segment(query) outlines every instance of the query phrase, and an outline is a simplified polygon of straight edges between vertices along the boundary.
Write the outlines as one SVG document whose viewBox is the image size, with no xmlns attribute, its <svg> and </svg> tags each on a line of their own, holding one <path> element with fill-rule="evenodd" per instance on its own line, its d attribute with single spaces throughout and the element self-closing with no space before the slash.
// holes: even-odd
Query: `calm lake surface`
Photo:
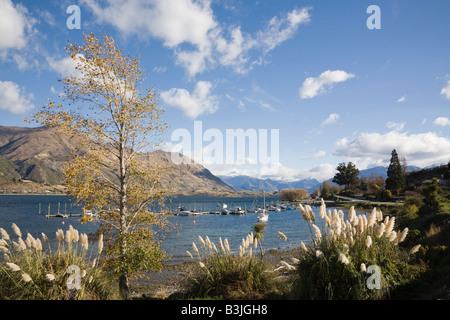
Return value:
<svg viewBox="0 0 450 320">
<path fill-rule="evenodd" d="M 15 236 L 11 227 L 12 223 L 18 224 L 25 239 L 27 232 L 36 237 L 42 238 L 40 233 L 44 232 L 48 237 L 50 241 L 56 241 L 56 234 L 57 229 L 67 230 L 71 225 L 80 232 L 89 234 L 96 231 L 98 224 L 87 223 L 82 225 L 79 221 L 80 217 L 54 218 L 46 219 L 50 204 L 50 214 L 57 214 L 59 205 L 59 213 L 78 214 L 82 212 L 81 207 L 73 206 L 69 197 L 62 195 L 0 195 L 0 225 L 14 238 Z M 244 215 L 233 215 L 207 214 L 196 216 L 170 216 L 169 220 L 172 226 L 164 235 L 162 247 L 171 257 L 166 263 L 178 263 L 189 259 L 185 251 L 192 251 L 192 244 L 194 240 L 199 247 L 198 236 L 207 237 L 218 245 L 218 238 L 228 239 L 232 251 L 238 251 L 241 242 L 251 231 L 252 226 L 258 222 L 256 213 L 248 213 Z M 262 242 L 263 247 L 267 250 L 274 249 L 279 249 L 283 250 L 298 247 L 301 241 L 308 243 L 310 236 L 308 225 L 302 218 L 298 209 L 278 212 L 269 212 L 269 218 Z M 232 198 L 210 197 L 180 197 L 172 199 L 171 209 L 174 213 L 179 205 L 184 205 L 187 209 L 195 207 L 198 212 L 204 210 L 214 212 L 217 205 L 227 204 L 229 209 L 235 206 L 251 209 L 255 200 L 260 207 L 263 202 L 263 198 L 246 197 Z M 285 241 L 278 238 L 277 231 L 283 232 L 289 240 Z M 266 205 L 279 199 L 266 197 Z M 318 212 L 318 208 L 313 207 L 314 212 Z M 39 216 L 39 205 L 42 210 Z"/>
</svg>

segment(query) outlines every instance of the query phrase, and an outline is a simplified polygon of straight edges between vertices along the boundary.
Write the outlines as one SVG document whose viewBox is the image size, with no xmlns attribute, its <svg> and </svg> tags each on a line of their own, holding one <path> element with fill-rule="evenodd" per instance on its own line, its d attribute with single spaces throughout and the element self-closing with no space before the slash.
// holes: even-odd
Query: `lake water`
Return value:
<svg viewBox="0 0 450 320">
<path fill-rule="evenodd" d="M 72 206 L 69 197 L 62 195 L 0 195 L 0 227 L 4 228 L 12 237 L 14 233 L 11 227 L 12 223 L 18 224 L 25 239 L 27 231 L 35 237 L 41 238 L 41 232 L 45 233 L 51 241 L 56 241 L 56 234 L 57 229 L 67 230 L 70 224 L 80 232 L 89 234 L 96 231 L 97 225 L 91 223 L 83 224 L 79 222 L 80 217 L 56 218 L 46 219 L 50 204 L 50 214 L 57 214 L 59 205 L 59 212 L 69 214 L 81 214 L 81 207 Z M 233 215 L 207 214 L 196 216 L 170 216 L 169 221 L 173 227 L 170 232 L 166 232 L 161 246 L 171 257 L 166 263 L 178 263 L 189 259 L 185 251 L 192 251 L 192 244 L 194 240 L 199 247 L 198 236 L 207 237 L 218 245 L 218 238 L 228 239 L 232 251 L 238 251 L 241 242 L 251 231 L 252 226 L 258 222 L 256 213 L 248 213 L 244 215 Z M 310 239 L 309 229 L 298 210 L 289 210 L 278 212 L 269 212 L 269 218 L 262 242 L 264 250 L 277 249 L 287 249 L 298 247 L 301 241 L 307 243 Z M 257 199 L 253 197 L 231 198 L 207 197 L 181 197 L 172 199 L 172 208 L 173 212 L 181 204 L 187 207 L 195 208 L 200 212 L 203 208 L 214 211 L 217 205 L 227 204 L 229 209 L 235 206 L 251 208 L 256 199 L 259 206 L 264 202 L 262 198 Z M 289 240 L 285 241 L 278 238 L 277 231 L 283 232 Z M 266 198 L 266 204 L 277 201 L 277 198 Z M 39 216 L 39 203 L 42 211 Z M 314 212 L 319 209 L 313 207 Z"/>
</svg>

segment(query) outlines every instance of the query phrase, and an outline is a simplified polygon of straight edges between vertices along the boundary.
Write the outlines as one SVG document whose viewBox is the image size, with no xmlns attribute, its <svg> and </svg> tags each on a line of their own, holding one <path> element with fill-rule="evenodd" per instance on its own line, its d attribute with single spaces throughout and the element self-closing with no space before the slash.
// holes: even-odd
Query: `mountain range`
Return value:
<svg viewBox="0 0 450 320">
<path fill-rule="evenodd" d="M 245 190 L 258 192 L 265 191 L 279 191 L 283 189 L 295 189 L 300 188 L 305 189 L 311 192 L 321 183 L 317 180 L 312 178 L 295 181 L 280 181 L 272 179 L 264 179 L 256 178 L 244 175 L 239 176 L 218 176 L 223 180 L 235 189 L 240 191 Z"/>
<path fill-rule="evenodd" d="M 5 192 L 11 191 L 16 192 L 40 192 L 47 191 L 56 192 L 65 192 L 62 184 L 64 177 L 64 166 L 73 152 L 82 153 L 86 151 L 82 149 L 78 150 L 79 141 L 75 138 L 63 135 L 55 135 L 53 130 L 44 127 L 34 128 L 0 126 L 0 188 Z M 154 151 L 148 157 L 149 161 L 163 162 L 171 168 L 170 173 L 161 181 L 165 185 L 170 186 L 175 194 L 184 195 L 200 194 L 219 195 L 231 195 L 235 193 L 234 189 L 201 165 L 193 162 L 182 164 L 173 164 L 171 153 L 162 151 Z"/>
<path fill-rule="evenodd" d="M 51 129 L 42 127 L 36 128 L 0 126 L 0 189 L 4 192 L 15 190 L 25 190 L 35 192 L 50 191 L 65 192 L 62 184 L 64 177 L 64 165 L 74 151 L 82 154 L 86 150 L 76 150 L 79 143 L 76 138 L 62 135 L 55 135 Z M 273 179 L 263 179 L 246 176 L 215 176 L 207 169 L 201 165 L 192 161 L 188 163 L 176 164 L 172 161 L 171 153 L 163 151 L 155 151 L 149 154 L 150 161 L 164 162 L 171 168 L 170 173 L 162 180 L 163 184 L 170 186 L 175 194 L 184 195 L 213 195 L 230 196 L 245 192 L 277 192 L 283 189 L 293 189 L 300 188 L 305 189 L 312 193 L 322 182 L 312 178 L 293 181 L 281 181 Z M 370 176 L 374 174 L 378 176 L 387 177 L 387 167 L 380 166 L 360 171 L 360 176 Z M 408 166 L 408 171 L 421 170 L 417 167 Z"/>
<path fill-rule="evenodd" d="M 271 179 L 264 179 L 256 178 L 244 175 L 240 175 L 238 176 L 218 176 L 224 181 L 234 188 L 236 190 L 262 191 L 279 191 L 283 189 L 296 189 L 298 188 L 305 189 L 310 193 L 315 192 L 313 191 L 323 183 L 313 178 L 302 179 L 294 181 L 282 181 Z M 378 166 L 372 168 L 361 170 L 360 171 L 359 177 L 365 176 L 369 177 L 373 175 L 379 176 L 387 178 L 387 173 L 388 167 Z M 407 166 L 409 172 L 420 170 L 421 168 L 414 166 Z M 330 181 L 333 185 L 332 178 L 327 181 Z"/>
</svg>

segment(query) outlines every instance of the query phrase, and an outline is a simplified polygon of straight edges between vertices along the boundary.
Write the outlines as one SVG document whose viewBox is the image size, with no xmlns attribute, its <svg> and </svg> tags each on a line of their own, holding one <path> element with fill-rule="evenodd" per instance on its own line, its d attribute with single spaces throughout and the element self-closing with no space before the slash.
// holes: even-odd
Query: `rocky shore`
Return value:
<svg viewBox="0 0 450 320">
<path fill-rule="evenodd" d="M 195 262 L 188 261 L 178 264 L 165 266 L 161 273 L 155 272 L 144 274 L 138 279 L 131 281 L 132 297 L 136 299 L 166 299 L 173 294 L 182 291 L 183 287 L 183 282 L 189 275 L 194 268 L 198 267 Z M 273 270 L 278 270 L 280 276 L 284 276 L 287 275 L 286 270 L 280 268 L 282 260 L 292 265 L 292 258 L 297 256 L 296 251 L 299 249 L 292 249 L 283 251 L 271 250 L 265 253 L 264 260 L 266 261 L 272 266 Z"/>
</svg>

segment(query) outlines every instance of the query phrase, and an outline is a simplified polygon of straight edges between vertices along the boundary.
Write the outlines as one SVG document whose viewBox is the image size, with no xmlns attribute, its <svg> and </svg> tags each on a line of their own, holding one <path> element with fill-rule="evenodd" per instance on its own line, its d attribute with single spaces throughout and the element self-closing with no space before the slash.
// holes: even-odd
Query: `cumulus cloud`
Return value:
<svg viewBox="0 0 450 320">
<path fill-rule="evenodd" d="M 337 122 L 337 121 L 340 117 L 340 115 L 335 113 L 333 113 L 329 115 L 327 119 L 324 120 L 321 124 L 322 127 L 333 123 Z"/>
<path fill-rule="evenodd" d="M 47 62 L 52 70 L 58 73 L 61 77 L 72 76 L 81 76 L 81 73 L 76 69 L 78 61 L 70 57 L 66 57 L 61 59 L 56 59 L 52 57 L 47 57 Z M 80 53 L 79 57 L 83 57 Z"/>
<path fill-rule="evenodd" d="M 0 52 L 12 49 L 21 49 L 25 47 L 29 36 L 32 31 L 33 25 L 36 21 L 28 16 L 26 8 L 20 4 L 15 5 L 9 0 L 0 0 Z"/>
<path fill-rule="evenodd" d="M 265 55 L 283 42 L 294 36 L 300 24 L 310 22 L 309 8 L 293 10 L 284 15 L 272 18 L 263 29 L 253 35 L 243 32 L 240 26 L 229 27 L 218 22 L 211 7 L 211 0 L 166 0 L 162 1 L 152 0 L 137 0 L 133 1 L 119 0 L 107 0 L 105 5 L 101 6 L 97 0 L 82 0 L 85 5 L 93 12 L 99 23 L 110 23 L 125 35 L 135 34 L 141 37 L 151 37 L 161 40 L 166 47 L 173 50 L 176 63 L 184 68 L 189 76 L 194 76 L 210 67 L 214 67 L 218 64 L 232 68 L 239 73 L 244 73 L 261 61 L 260 57 L 255 60 L 250 59 L 249 52 L 254 49 L 258 49 Z"/>
<path fill-rule="evenodd" d="M 168 105 L 182 110 L 188 117 L 193 119 L 205 113 L 215 113 L 218 109 L 218 104 L 217 97 L 211 94 L 212 83 L 205 81 L 198 81 L 192 93 L 185 89 L 173 88 L 160 94 L 164 102 Z"/>
<path fill-rule="evenodd" d="M 23 114 L 28 111 L 35 108 L 31 101 L 34 98 L 32 94 L 27 94 L 24 88 L 21 88 L 17 83 L 9 81 L 0 81 L 0 110 L 4 110 L 16 114 Z"/>
<path fill-rule="evenodd" d="M 450 124 L 450 119 L 447 117 L 439 117 L 435 119 L 433 123 L 436 125 L 441 126 L 449 126 Z"/>
<path fill-rule="evenodd" d="M 362 168 L 372 165 L 388 165 L 392 150 L 395 149 L 401 156 L 405 156 L 409 164 L 423 167 L 437 163 L 446 162 L 450 159 L 450 139 L 440 136 L 433 132 L 413 134 L 394 130 L 384 134 L 376 133 L 363 133 L 351 140 L 343 138 L 336 142 L 336 149 L 333 153 L 333 155 L 351 159 L 357 163 Z"/>
<path fill-rule="evenodd" d="M 327 70 L 317 77 L 309 77 L 304 81 L 302 86 L 299 91 L 300 97 L 304 99 L 312 98 L 323 93 L 328 89 L 332 88 L 335 83 L 345 82 L 350 79 L 355 77 L 355 75 L 341 70 L 337 70 L 333 71 Z"/>
<path fill-rule="evenodd" d="M 440 94 L 444 96 L 447 100 L 450 100 L 450 82 L 449 80 L 444 88 L 443 87 Z"/>
<path fill-rule="evenodd" d="M 278 162 L 271 165 L 228 165 L 224 164 L 220 165 L 209 165 L 205 166 L 215 175 L 234 176 L 245 175 L 262 179 L 269 179 L 288 181 L 294 181 L 311 178 L 317 179 L 319 181 L 324 181 L 333 177 L 335 173 L 335 165 L 324 163 L 310 169 L 303 169 L 286 167 L 282 163 Z"/>
</svg>

